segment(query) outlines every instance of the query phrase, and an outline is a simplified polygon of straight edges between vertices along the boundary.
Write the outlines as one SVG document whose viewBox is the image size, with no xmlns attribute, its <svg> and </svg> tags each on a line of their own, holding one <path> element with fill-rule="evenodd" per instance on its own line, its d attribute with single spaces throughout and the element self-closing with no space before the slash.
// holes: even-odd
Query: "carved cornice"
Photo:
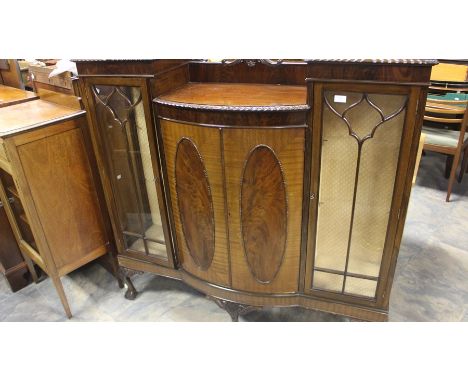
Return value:
<svg viewBox="0 0 468 382">
<path fill-rule="evenodd" d="M 435 65 L 439 63 L 437 59 L 304 59 L 303 62 L 341 63 L 359 63 L 382 64 L 399 64 L 422 65 Z M 289 62 L 284 59 L 224 59 L 220 61 L 224 65 L 228 66 L 245 63 L 250 67 L 254 67 L 258 63 L 270 66 L 278 66 Z M 106 62 L 104 61 L 113 62 L 143 62 L 154 61 L 158 59 L 72 59 L 71 62 Z M 194 62 L 203 62 L 207 60 L 190 60 Z M 296 61 L 294 63 L 300 62 L 301 60 Z"/>
<path fill-rule="evenodd" d="M 306 62 L 317 63 L 328 63 L 332 64 L 335 63 L 340 64 L 338 63 L 375 64 L 393 64 L 416 65 L 434 65 L 438 64 L 438 61 L 434 59 L 307 59 Z"/>
<path fill-rule="evenodd" d="M 216 105 L 198 104 L 186 103 L 164 100 L 159 98 L 153 99 L 157 104 L 166 106 L 175 107 L 183 109 L 207 111 L 249 112 L 280 112 L 303 111 L 307 111 L 311 108 L 306 104 L 302 105 L 268 105 L 262 106 L 254 105 L 256 106 L 242 105 L 237 106 L 231 105 Z"/>
</svg>

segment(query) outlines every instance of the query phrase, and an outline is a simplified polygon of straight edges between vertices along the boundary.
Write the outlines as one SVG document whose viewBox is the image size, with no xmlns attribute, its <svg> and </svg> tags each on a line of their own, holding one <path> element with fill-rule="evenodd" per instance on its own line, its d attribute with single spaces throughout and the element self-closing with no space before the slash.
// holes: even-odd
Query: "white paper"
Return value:
<svg viewBox="0 0 468 382">
<path fill-rule="evenodd" d="M 335 95 L 334 98 L 334 102 L 337 103 L 346 103 L 347 97 L 344 95 Z"/>
</svg>

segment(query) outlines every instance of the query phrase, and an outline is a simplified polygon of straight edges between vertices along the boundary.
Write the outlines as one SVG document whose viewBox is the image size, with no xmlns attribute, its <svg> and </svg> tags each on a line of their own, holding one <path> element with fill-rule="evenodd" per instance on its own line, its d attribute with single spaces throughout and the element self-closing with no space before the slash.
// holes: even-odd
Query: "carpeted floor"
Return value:
<svg viewBox="0 0 468 382">
<path fill-rule="evenodd" d="M 447 181 L 443 176 L 445 160 L 442 155 L 429 154 L 422 158 L 417 181 L 412 194 L 391 297 L 389 321 L 468 321 L 468 173 L 461 184 L 456 183 L 450 204 L 445 202 Z M 64 285 L 74 316 L 71 321 L 230 321 L 229 315 L 198 292 L 180 282 L 148 274 L 133 277 L 136 288 L 141 293 L 135 301 L 126 301 L 114 278 L 98 265 L 93 264 L 82 268 L 63 278 Z M 11 293 L 5 280 L 0 274 L 0 321 L 67 321 L 50 278 L 36 285 L 32 284 L 17 293 Z M 348 321 L 348 318 L 297 308 L 274 308 L 250 313 L 240 319 L 244 321 Z"/>
</svg>

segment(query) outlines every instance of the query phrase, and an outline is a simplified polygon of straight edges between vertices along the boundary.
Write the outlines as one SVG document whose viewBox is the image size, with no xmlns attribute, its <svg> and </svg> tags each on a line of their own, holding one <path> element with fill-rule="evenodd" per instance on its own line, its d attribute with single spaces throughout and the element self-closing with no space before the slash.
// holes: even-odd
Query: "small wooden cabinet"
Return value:
<svg viewBox="0 0 468 382">
<path fill-rule="evenodd" d="M 118 61 L 78 61 L 77 66 L 91 120 L 95 150 L 98 154 L 102 180 L 119 250 L 119 265 L 135 271 L 147 271 L 181 280 L 205 293 L 230 312 L 234 320 L 252 306 L 302 306 L 366 320 L 386 320 L 388 312 L 390 291 L 405 220 L 431 67 L 436 62 L 429 60 L 349 60 L 321 61 L 227 60 L 220 62 L 161 60 Z M 149 250 L 151 242 L 148 229 L 158 222 L 158 210 L 162 228 L 159 242 L 166 247 L 165 256 L 157 256 Z M 141 243 L 140 251 L 134 248 L 135 243 Z"/>
<path fill-rule="evenodd" d="M 68 317 L 72 316 L 61 282 L 60 277 L 107 253 L 108 240 L 104 228 L 84 139 L 83 133 L 86 129 L 85 111 L 77 110 L 40 100 L 28 102 L 0 109 L 0 198 L 4 206 L 20 248 L 26 259 L 33 277 L 37 279 L 31 260 L 50 276 L 56 288 Z"/>
</svg>

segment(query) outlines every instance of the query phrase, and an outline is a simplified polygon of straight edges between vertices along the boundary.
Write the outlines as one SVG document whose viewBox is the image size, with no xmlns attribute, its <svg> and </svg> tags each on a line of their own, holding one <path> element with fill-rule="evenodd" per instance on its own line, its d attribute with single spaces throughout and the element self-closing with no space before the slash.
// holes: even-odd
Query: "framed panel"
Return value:
<svg viewBox="0 0 468 382">
<path fill-rule="evenodd" d="M 78 122 L 74 120 L 61 123 L 66 131 L 50 135 L 45 139 L 32 139 L 33 135 L 23 135 L 30 140 L 17 146 L 17 150 L 36 210 L 49 247 L 53 255 L 54 263 L 61 275 L 65 274 L 79 266 L 85 259 L 89 261 L 106 253 L 106 246 L 107 239 L 102 224 L 102 219 L 99 213 L 97 197 L 91 177 L 86 152 Z"/>
<path fill-rule="evenodd" d="M 223 130 L 223 143 L 229 226 L 230 252 L 232 271 L 232 285 L 234 289 L 254 292 L 273 293 L 293 293 L 298 291 L 299 280 L 303 185 L 305 127 L 279 128 L 227 128 Z"/>
<path fill-rule="evenodd" d="M 159 123 L 162 132 L 164 152 L 167 168 L 168 183 L 176 236 L 179 260 L 183 269 L 203 280 L 216 284 L 226 286 L 230 285 L 227 229 L 225 218 L 226 214 L 223 181 L 223 171 L 221 147 L 221 133 L 219 129 L 160 119 Z"/>
</svg>

